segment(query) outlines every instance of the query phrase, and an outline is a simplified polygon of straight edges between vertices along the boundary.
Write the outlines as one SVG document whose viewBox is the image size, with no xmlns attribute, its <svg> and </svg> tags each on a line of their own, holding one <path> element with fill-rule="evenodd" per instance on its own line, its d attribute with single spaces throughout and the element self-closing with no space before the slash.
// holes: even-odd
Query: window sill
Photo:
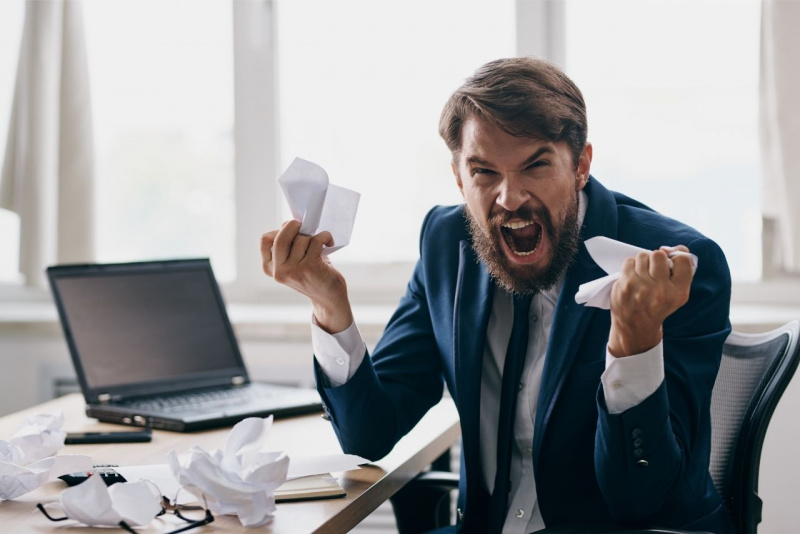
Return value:
<svg viewBox="0 0 800 534">
<path fill-rule="evenodd" d="M 311 310 L 307 301 L 290 290 L 274 285 L 266 293 L 252 292 L 247 300 L 238 298 L 237 292 L 224 287 L 229 315 L 240 341 L 259 340 L 309 340 Z M 735 330 L 742 332 L 761 332 L 773 329 L 792 320 L 800 320 L 800 279 L 780 279 L 755 282 L 734 283 L 731 308 L 731 322 Z M 0 335 L 62 335 L 57 313 L 48 293 L 23 286 L 0 284 Z M 357 294 L 351 294 L 357 324 L 365 339 L 377 341 L 396 307 L 398 295 L 375 291 L 370 298 L 363 299 Z"/>
<path fill-rule="evenodd" d="M 240 341 L 265 341 L 309 340 L 311 312 L 310 305 L 285 304 L 265 305 L 243 304 L 232 304 L 227 306 L 229 317 Z M 21 335 L 25 336 L 38 335 L 62 335 L 56 309 L 52 302 L 43 301 L 35 302 L 20 302 L 0 302 L 0 335 Z M 379 338 L 395 307 L 394 305 L 360 305 L 354 307 L 358 326 L 365 339 L 375 340 Z"/>
<path fill-rule="evenodd" d="M 262 305 L 252 304 L 232 304 L 228 306 L 229 316 L 240 340 L 308 340 L 310 336 L 310 323 L 311 311 L 309 305 L 287 304 Z M 0 335 L 62 335 L 56 310 L 51 302 L 20 302 L 0 303 Z M 761 332 L 769 330 L 796 319 L 800 320 L 800 304 L 786 305 L 734 303 L 731 309 L 731 320 L 735 330 L 743 332 Z M 362 336 L 377 341 L 395 308 L 395 305 L 355 305 L 354 312 Z"/>
</svg>

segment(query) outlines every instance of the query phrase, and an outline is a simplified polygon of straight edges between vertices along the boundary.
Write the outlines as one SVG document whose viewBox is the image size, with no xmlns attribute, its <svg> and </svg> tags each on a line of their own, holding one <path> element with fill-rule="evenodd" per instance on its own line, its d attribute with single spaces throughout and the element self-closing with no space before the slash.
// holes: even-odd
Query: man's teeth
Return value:
<svg viewBox="0 0 800 534">
<path fill-rule="evenodd" d="M 516 250 L 512 239 L 506 239 L 506 242 L 514 255 L 522 257 L 531 255 L 536 252 L 541 241 L 541 234 L 540 232 L 536 245 L 533 250 L 523 252 Z M 535 224 L 534 221 L 520 221 L 516 222 L 506 222 L 501 224 L 502 227 L 513 230 L 524 228 Z"/>
<path fill-rule="evenodd" d="M 502 224 L 503 227 L 511 229 L 520 229 L 534 224 L 534 221 L 523 221 L 519 222 L 507 222 Z"/>
<path fill-rule="evenodd" d="M 520 256 L 528 256 L 532 254 L 536 251 L 536 249 L 526 252 L 520 252 L 512 248 L 512 251 L 515 255 Z"/>
</svg>

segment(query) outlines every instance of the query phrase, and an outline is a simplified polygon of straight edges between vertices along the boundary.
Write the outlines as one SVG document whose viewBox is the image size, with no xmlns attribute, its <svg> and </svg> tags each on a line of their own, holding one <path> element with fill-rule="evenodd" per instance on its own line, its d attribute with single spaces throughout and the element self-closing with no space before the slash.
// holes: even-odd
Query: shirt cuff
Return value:
<svg viewBox="0 0 800 534">
<path fill-rule="evenodd" d="M 607 350 L 606 357 L 606 368 L 601 377 L 606 406 L 610 414 L 619 414 L 639 404 L 656 391 L 663 381 L 664 377 L 663 341 L 651 349 L 643 353 L 619 358 L 615 357 Z"/>
<path fill-rule="evenodd" d="M 353 376 L 363 360 L 367 348 L 354 321 L 346 330 L 336 334 L 331 334 L 320 328 L 312 314 L 312 345 L 317 361 L 327 377 L 332 387 L 337 387 L 343 385 Z"/>
</svg>

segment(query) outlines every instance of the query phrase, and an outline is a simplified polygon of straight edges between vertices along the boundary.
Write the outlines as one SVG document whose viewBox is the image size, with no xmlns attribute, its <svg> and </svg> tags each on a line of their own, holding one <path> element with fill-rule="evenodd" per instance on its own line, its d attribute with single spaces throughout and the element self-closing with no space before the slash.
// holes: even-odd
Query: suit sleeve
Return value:
<svg viewBox="0 0 800 534">
<path fill-rule="evenodd" d="M 390 452 L 399 439 L 411 430 L 427 411 L 441 399 L 443 392 L 441 365 L 426 298 L 424 263 L 422 257 L 417 264 L 407 289 L 371 357 L 367 354 L 350 379 L 339 387 L 328 387 L 323 373 L 316 359 L 314 365 L 318 388 L 343 450 L 373 460 L 380 459 Z M 421 241 L 425 239 L 433 211 L 428 214 L 423 224 Z"/>
<path fill-rule="evenodd" d="M 711 394 L 719 367 L 724 342 L 729 334 L 730 276 L 723 253 L 713 241 L 703 238 L 688 244 L 690 250 L 699 256 L 699 265 L 692 284 L 689 301 L 666 320 L 663 326 L 664 380 L 655 392 L 639 404 L 619 414 L 609 414 L 602 391 L 598 391 L 598 424 L 595 447 L 595 467 L 600 488 L 612 514 L 619 521 L 634 523 L 665 524 L 696 502 L 719 502 L 708 474 L 710 447 L 710 408 Z"/>
</svg>

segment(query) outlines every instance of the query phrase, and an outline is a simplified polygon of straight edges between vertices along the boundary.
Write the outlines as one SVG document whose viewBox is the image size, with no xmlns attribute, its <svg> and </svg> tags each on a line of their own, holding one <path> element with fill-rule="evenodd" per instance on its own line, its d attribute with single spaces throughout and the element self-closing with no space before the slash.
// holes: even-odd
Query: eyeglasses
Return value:
<svg viewBox="0 0 800 534">
<path fill-rule="evenodd" d="M 214 517 L 208 507 L 204 495 L 204 506 L 193 506 L 174 503 L 166 496 L 162 496 L 162 510 L 155 516 L 158 517 L 170 513 L 187 522 L 188 524 L 178 529 L 172 531 L 166 534 L 175 534 L 208 524 L 214 521 Z M 197 512 L 204 511 L 204 517 L 197 519 L 184 516 L 185 512 Z M 129 531 L 134 534 L 136 533 L 128 527 Z"/>
<path fill-rule="evenodd" d="M 168 514 L 172 514 L 184 521 L 188 523 L 182 527 L 171 531 L 165 534 L 176 534 L 190 530 L 213 522 L 214 518 L 204 499 L 205 506 L 195 506 L 183 505 L 174 503 L 162 495 L 161 510 L 155 517 L 159 517 Z M 55 518 L 48 513 L 42 503 L 37 503 L 36 507 L 50 520 L 56 522 L 68 520 L 68 516 Z M 118 525 L 120 528 L 132 534 L 137 534 L 135 530 L 124 521 L 120 521 Z M 202 518 L 192 518 L 186 516 L 203 510 L 204 513 Z"/>
</svg>

